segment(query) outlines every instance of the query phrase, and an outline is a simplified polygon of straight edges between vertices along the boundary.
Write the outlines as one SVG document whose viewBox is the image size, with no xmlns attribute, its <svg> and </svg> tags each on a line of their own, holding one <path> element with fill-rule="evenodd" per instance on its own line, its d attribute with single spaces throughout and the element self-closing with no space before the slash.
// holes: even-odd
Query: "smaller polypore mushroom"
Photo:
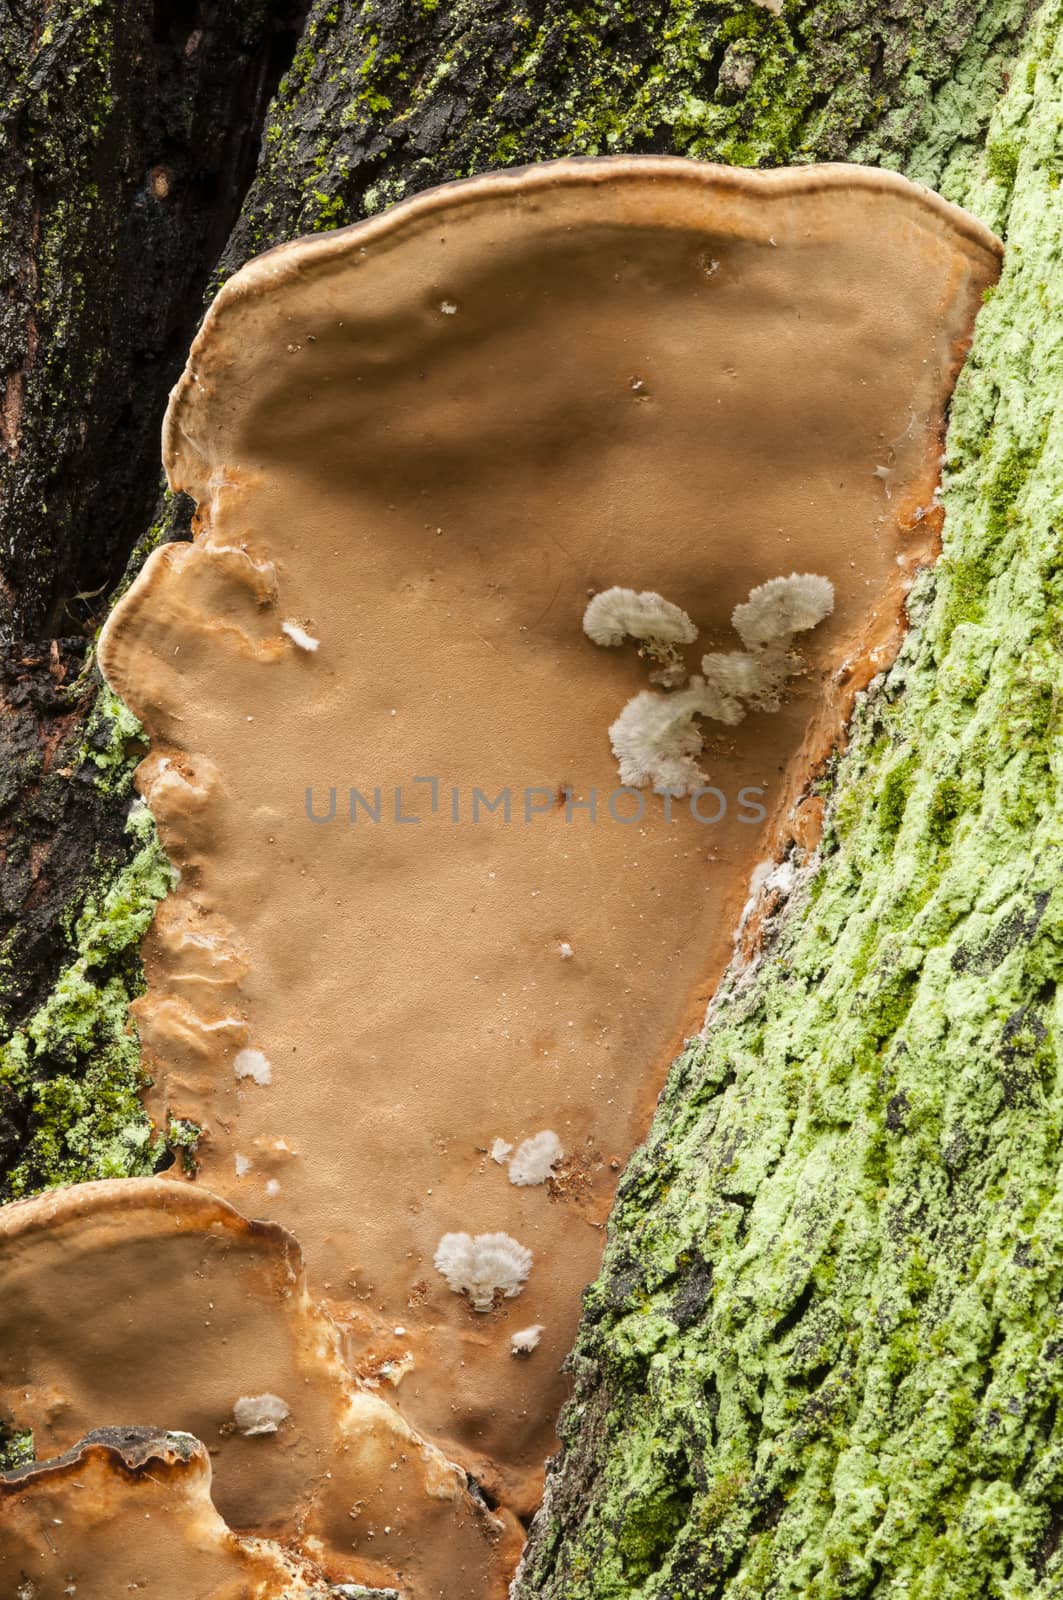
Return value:
<svg viewBox="0 0 1063 1600">
<path fill-rule="evenodd" d="M 0 1386 L 18 1401 L 17 1425 L 32 1431 L 38 1450 L 55 1456 L 106 1422 L 146 1417 L 212 1443 L 214 1497 L 221 1515 L 241 1529 L 300 1542 L 344 1576 L 385 1584 L 400 1569 L 422 1591 L 458 1600 L 463 1569 L 491 1570 L 520 1533 L 513 1517 L 491 1515 L 470 1498 L 464 1473 L 379 1397 L 357 1386 L 340 1358 L 338 1329 L 309 1298 L 297 1241 L 277 1224 L 252 1222 L 202 1188 L 160 1179 L 128 1179 L 72 1186 L 0 1209 Z M 370 1525 L 375 1533 L 369 1559 L 360 1541 Z M 182 1593 L 226 1594 L 205 1584 Z"/>
<path fill-rule="evenodd" d="M 46 1600 L 61 1594 L 108 1598 L 136 1589 L 159 1595 L 209 1595 L 217 1600 L 252 1594 L 259 1600 L 319 1600 L 330 1590 L 319 1569 L 266 1540 L 243 1540 L 229 1529 L 210 1500 L 211 1464 L 204 1446 L 189 1434 L 138 1427 L 97 1429 L 60 1458 L 31 1465 L 0 1479 L 0 1516 L 5 1532 L 0 1544 L 0 1590 L 6 1596 Z"/>
</svg>

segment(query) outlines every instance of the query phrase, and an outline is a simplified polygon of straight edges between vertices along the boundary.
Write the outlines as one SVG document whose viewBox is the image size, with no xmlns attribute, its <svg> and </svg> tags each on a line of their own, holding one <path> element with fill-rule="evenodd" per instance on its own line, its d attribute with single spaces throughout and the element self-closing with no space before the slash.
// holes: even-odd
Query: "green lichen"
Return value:
<svg viewBox="0 0 1063 1600">
<path fill-rule="evenodd" d="M 138 719 L 107 686 L 103 685 L 86 725 L 85 736 L 76 758 L 76 764 L 88 762 L 97 769 L 96 786 L 121 799 L 131 794 L 134 762 L 130 756 L 130 747 L 139 743 L 142 750 L 146 749 L 146 739 Z"/>
<path fill-rule="evenodd" d="M 0 1043 L 0 1092 L 27 1109 L 29 1127 L 18 1162 L 5 1176 L 4 1198 L 17 1198 L 52 1185 L 98 1178 L 141 1175 L 156 1170 L 160 1157 L 141 1097 L 148 1080 L 140 1058 L 139 1040 L 128 1014 L 129 1001 L 144 990 L 137 948 L 162 897 L 172 888 L 176 874 L 160 848 L 151 816 L 140 801 L 133 802 L 126 827 L 137 847 L 126 865 L 101 871 L 98 884 L 83 900 L 71 930 L 74 953 L 41 1006 L 25 1024 Z M 96 784 L 120 801 L 131 789 L 131 746 L 143 745 L 140 724 L 108 689 L 101 690 L 81 759 L 97 768 Z"/>
<path fill-rule="evenodd" d="M 1063 1592 L 1063 1350 L 1057 1314 L 1063 1292 L 1063 1083 L 1058 982 L 1063 954 L 1063 812 L 1058 708 L 1063 702 L 1063 411 L 1063 222 L 1053 181 L 1063 140 L 1063 6 L 1046 6 L 990 132 L 987 156 L 958 195 L 1007 227 L 1008 256 L 1001 284 L 982 310 L 971 357 L 956 391 L 948 445 L 943 559 L 912 594 L 913 629 L 893 670 L 863 704 L 836 775 L 837 801 L 814 878 L 798 890 L 776 940 L 753 975 L 729 975 L 706 1034 L 675 1064 L 648 1143 L 622 1180 L 602 1275 L 589 1292 L 576 1354 L 577 1395 L 563 1422 L 566 1452 L 518 1589 L 523 1600 L 856 1600 L 1046 1600 Z"/>
</svg>

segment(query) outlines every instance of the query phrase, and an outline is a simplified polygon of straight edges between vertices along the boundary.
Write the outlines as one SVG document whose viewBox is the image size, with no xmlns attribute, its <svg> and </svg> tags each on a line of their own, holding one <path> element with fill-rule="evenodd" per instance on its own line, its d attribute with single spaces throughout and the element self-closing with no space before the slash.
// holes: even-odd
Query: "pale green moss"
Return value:
<svg viewBox="0 0 1063 1600">
<path fill-rule="evenodd" d="M 1058 1308 L 1063 1290 L 1063 1098 L 1058 981 L 1063 955 L 1063 808 L 1059 788 L 1063 694 L 1063 223 L 1056 186 L 1063 140 L 1063 5 L 1047 6 L 991 129 L 988 150 L 956 194 L 1008 229 L 1005 275 L 981 312 L 972 354 L 956 391 L 948 443 L 944 556 L 912 596 L 914 627 L 895 667 L 855 718 L 851 748 L 836 769 L 837 799 L 817 876 L 799 890 L 779 937 L 751 982 L 729 979 L 704 1042 L 693 1044 L 674 1068 L 649 1140 L 622 1182 L 602 1278 L 590 1289 L 574 1367 L 582 1379 L 564 1427 L 569 1459 L 551 1490 L 553 1513 L 534 1538 L 521 1596 L 571 1600 L 844 1600 L 1046 1600 L 1063 1592 L 1063 1427 L 1056 1414 L 1063 1387 Z M 584 1432 L 603 1395 L 609 1414 Z"/>
</svg>

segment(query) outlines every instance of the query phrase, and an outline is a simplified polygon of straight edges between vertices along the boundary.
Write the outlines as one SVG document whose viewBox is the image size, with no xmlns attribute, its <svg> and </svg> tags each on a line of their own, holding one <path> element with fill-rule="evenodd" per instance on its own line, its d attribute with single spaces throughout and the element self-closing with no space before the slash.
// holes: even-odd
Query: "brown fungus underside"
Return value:
<svg viewBox="0 0 1063 1600">
<path fill-rule="evenodd" d="M 135 1011 L 155 1084 L 151 1109 L 203 1125 L 198 1182 L 239 1209 L 292 1230 L 338 1339 L 320 1388 L 343 1383 L 340 1360 L 505 1508 L 472 1530 L 462 1494 L 441 1508 L 412 1478 L 394 1516 L 320 1526 L 313 1438 L 291 1506 L 251 1507 L 240 1526 L 283 1531 L 367 1580 L 390 1570 L 417 1595 L 474 1596 L 503 1586 L 517 1516 L 535 1506 L 584 1285 L 595 1273 L 616 1172 L 644 1129 L 667 1063 L 721 974 L 754 867 L 817 843 L 810 778 L 840 736 L 854 695 L 895 653 L 911 574 L 934 554 L 943 412 L 983 292 L 999 270 L 999 244 L 965 214 L 893 174 L 841 166 L 758 173 L 660 159 L 559 163 L 440 189 L 354 228 L 281 247 L 246 266 L 218 295 L 171 402 L 164 440 L 169 481 L 199 502 L 196 541 L 156 551 L 105 629 L 99 653 L 107 678 L 145 723 L 153 745 L 138 781 L 183 878 L 144 946 L 150 989 Z M 588 594 L 615 585 L 658 592 L 698 621 L 701 649 L 734 649 L 729 615 L 755 585 L 790 571 L 823 574 L 835 587 L 835 613 L 803 644 L 804 667 L 778 712 L 707 734 L 706 767 L 728 810 L 714 826 L 650 793 L 608 808 L 618 782 L 606 730 L 647 678 L 633 646 L 602 652 L 581 631 Z M 441 1235 L 506 1233 L 533 1253 L 523 1290 L 481 1315 L 433 1267 Z M 488 1151 L 551 1129 L 565 1152 L 548 1184 L 515 1186 Z M 219 1382 L 194 1320 L 175 1312 L 190 1381 Z M 239 1453 L 227 1442 L 216 1463 L 218 1504 L 238 1495 Z M 143 1329 L 135 1318 L 102 1334 L 116 1369 Z M 537 1348 L 515 1361 L 512 1334 L 541 1327 Z M 266 1468 L 281 1436 L 246 1440 Z M 77 1426 L 113 1422 L 91 1402 Z M 192 1430 L 191 1402 L 163 1425 Z M 478 806 L 509 789 L 511 813 Z M 738 798 L 762 790 L 762 822 Z"/>
</svg>

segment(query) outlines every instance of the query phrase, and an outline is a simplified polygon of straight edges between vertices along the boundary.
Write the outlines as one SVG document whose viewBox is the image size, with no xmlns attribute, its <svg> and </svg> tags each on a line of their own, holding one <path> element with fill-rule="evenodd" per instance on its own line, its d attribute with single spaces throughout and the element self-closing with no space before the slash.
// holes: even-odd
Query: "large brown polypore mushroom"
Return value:
<svg viewBox="0 0 1063 1600">
<path fill-rule="evenodd" d="M 201 1180 L 245 1210 L 279 1219 L 304 1243 L 313 1287 L 329 1298 L 358 1368 L 406 1372 L 395 1403 L 513 1507 L 531 1509 L 563 1387 L 558 1370 L 596 1263 L 616 1170 L 640 1134 L 666 1064 L 718 978 L 753 868 L 785 845 L 811 768 L 840 735 L 854 692 L 891 658 L 913 569 L 933 554 L 942 413 L 984 289 L 998 273 L 999 245 L 976 221 L 894 174 L 843 166 L 751 173 L 664 159 L 556 163 L 440 189 L 352 229 L 295 242 L 251 262 L 218 295 L 171 402 L 164 439 L 169 481 L 199 502 L 196 541 L 155 552 L 100 640 L 105 675 L 146 724 L 154 748 L 139 781 L 184 878 L 146 945 L 150 991 L 136 1012 L 156 1080 L 155 1105 L 203 1125 Z M 715 791 L 689 804 L 642 791 L 620 796 L 608 729 L 647 678 L 634 646 L 600 650 L 581 628 L 589 594 L 616 585 L 661 596 L 702 628 L 698 646 L 674 645 L 668 670 L 696 670 L 701 649 L 734 649 L 729 616 L 757 584 L 796 571 L 833 583 L 835 611 L 804 645 L 805 669 L 779 710 L 709 734 L 704 760 Z M 504 1148 L 549 1131 L 563 1150 L 544 1184 L 508 1182 Z M 464 1288 L 457 1259 L 504 1233 L 505 1283 Z M 510 1335 L 534 1325 L 539 1347 L 514 1361 Z"/>
</svg>

